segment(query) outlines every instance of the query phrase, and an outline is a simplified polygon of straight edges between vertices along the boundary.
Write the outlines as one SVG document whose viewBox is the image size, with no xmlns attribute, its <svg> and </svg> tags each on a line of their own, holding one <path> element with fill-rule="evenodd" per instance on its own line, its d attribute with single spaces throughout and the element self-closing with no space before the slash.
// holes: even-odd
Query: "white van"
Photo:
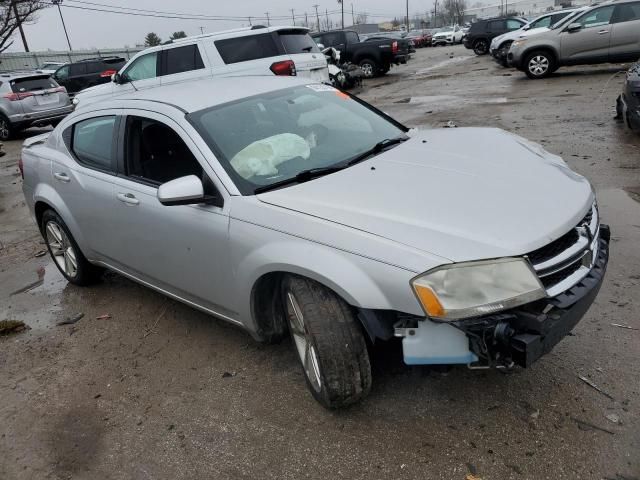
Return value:
<svg viewBox="0 0 640 480">
<path fill-rule="evenodd" d="M 100 100 L 108 96 L 116 96 L 138 90 L 200 77 L 213 76 L 279 75 L 291 76 L 298 75 L 317 81 L 329 82 L 326 58 L 309 35 L 309 29 L 300 27 L 274 27 L 255 26 L 174 40 L 172 43 L 143 50 L 130 59 L 113 77 L 112 82 L 88 88 L 75 96 L 73 104 L 80 105 Z"/>
</svg>

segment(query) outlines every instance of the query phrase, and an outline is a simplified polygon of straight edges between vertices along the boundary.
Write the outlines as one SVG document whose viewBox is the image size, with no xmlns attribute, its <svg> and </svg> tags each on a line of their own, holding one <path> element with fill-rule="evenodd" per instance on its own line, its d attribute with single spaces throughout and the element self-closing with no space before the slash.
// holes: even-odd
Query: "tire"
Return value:
<svg viewBox="0 0 640 480">
<path fill-rule="evenodd" d="M 54 211 L 50 209 L 43 213 L 41 224 L 41 230 L 44 237 L 47 248 L 55 265 L 65 278 L 74 285 L 83 286 L 94 284 L 100 279 L 103 269 L 95 266 L 88 262 L 88 261 L 81 251 L 66 225 L 59 215 Z"/>
<path fill-rule="evenodd" d="M 363 72 L 365 78 L 371 78 L 375 77 L 378 73 L 379 69 L 377 64 L 374 60 L 368 59 L 364 59 L 359 62 L 359 65 Z"/>
<path fill-rule="evenodd" d="M 16 130 L 9 120 L 5 115 L 0 114 L 0 141 L 6 141 L 12 139 L 16 132 Z"/>
<path fill-rule="evenodd" d="M 358 402 L 369 393 L 372 381 L 369 357 L 364 336 L 360 324 L 348 304 L 333 292 L 325 287 L 309 279 L 297 276 L 288 276 L 283 281 L 282 295 L 285 313 L 293 341 L 294 347 L 300 360 L 308 387 L 315 399 L 326 408 L 335 409 Z"/>
<path fill-rule="evenodd" d="M 482 39 L 475 41 L 473 45 L 473 50 L 476 55 L 481 56 L 487 54 L 489 45 L 487 41 L 483 39 Z"/>
<path fill-rule="evenodd" d="M 531 79 L 540 79 L 548 77 L 556 69 L 555 60 L 552 55 L 545 51 L 534 51 L 526 56 L 523 65 L 524 70 L 527 76 Z"/>
</svg>

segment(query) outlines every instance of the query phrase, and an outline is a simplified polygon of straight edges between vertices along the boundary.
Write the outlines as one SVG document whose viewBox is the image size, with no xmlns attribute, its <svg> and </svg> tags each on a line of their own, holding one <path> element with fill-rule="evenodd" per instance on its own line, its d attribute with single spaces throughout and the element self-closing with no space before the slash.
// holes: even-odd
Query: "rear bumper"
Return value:
<svg viewBox="0 0 640 480">
<path fill-rule="evenodd" d="M 36 124 L 45 124 L 51 121 L 62 119 L 74 110 L 74 105 L 70 105 L 60 108 L 38 112 L 16 114 L 9 117 L 12 124 L 27 124 L 31 125 Z"/>
</svg>

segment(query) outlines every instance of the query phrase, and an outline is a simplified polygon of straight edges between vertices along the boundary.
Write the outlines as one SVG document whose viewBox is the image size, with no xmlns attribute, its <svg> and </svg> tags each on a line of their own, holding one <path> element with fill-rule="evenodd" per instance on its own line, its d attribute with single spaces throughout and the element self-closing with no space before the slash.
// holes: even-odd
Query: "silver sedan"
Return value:
<svg viewBox="0 0 640 480">
<path fill-rule="evenodd" d="M 87 285 L 97 281 L 105 267 L 247 330 L 256 340 L 274 342 L 291 335 L 312 395 L 330 409 L 358 401 L 368 393 L 372 382 L 369 352 L 379 341 L 401 341 L 406 364 L 462 364 L 487 367 L 528 366 L 557 343 L 584 315 L 601 285 L 608 259 L 609 229 L 601 223 L 590 182 L 570 170 L 562 160 L 529 141 L 499 130 L 482 128 L 412 131 L 366 103 L 326 85 L 293 78 L 248 77 L 199 80 L 137 91 L 126 96 L 80 107 L 52 132 L 25 141 L 21 166 L 25 197 L 57 266 L 71 284 Z"/>
</svg>

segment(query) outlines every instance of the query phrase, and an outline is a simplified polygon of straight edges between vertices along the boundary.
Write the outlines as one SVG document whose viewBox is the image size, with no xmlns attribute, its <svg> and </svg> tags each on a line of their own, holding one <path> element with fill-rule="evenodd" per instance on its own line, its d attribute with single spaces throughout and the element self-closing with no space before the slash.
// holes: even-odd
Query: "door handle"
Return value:
<svg viewBox="0 0 640 480">
<path fill-rule="evenodd" d="M 65 173 L 61 172 L 58 172 L 54 173 L 54 178 L 59 181 L 66 183 L 69 183 L 70 181 L 70 177 Z"/>
<path fill-rule="evenodd" d="M 609 33 L 609 31 L 607 30 L 602 30 L 598 32 L 599 35 L 603 35 Z"/>
<path fill-rule="evenodd" d="M 119 200 L 129 205 L 138 205 L 139 201 L 133 194 L 129 193 L 118 193 L 117 196 L 118 200 Z"/>
</svg>

